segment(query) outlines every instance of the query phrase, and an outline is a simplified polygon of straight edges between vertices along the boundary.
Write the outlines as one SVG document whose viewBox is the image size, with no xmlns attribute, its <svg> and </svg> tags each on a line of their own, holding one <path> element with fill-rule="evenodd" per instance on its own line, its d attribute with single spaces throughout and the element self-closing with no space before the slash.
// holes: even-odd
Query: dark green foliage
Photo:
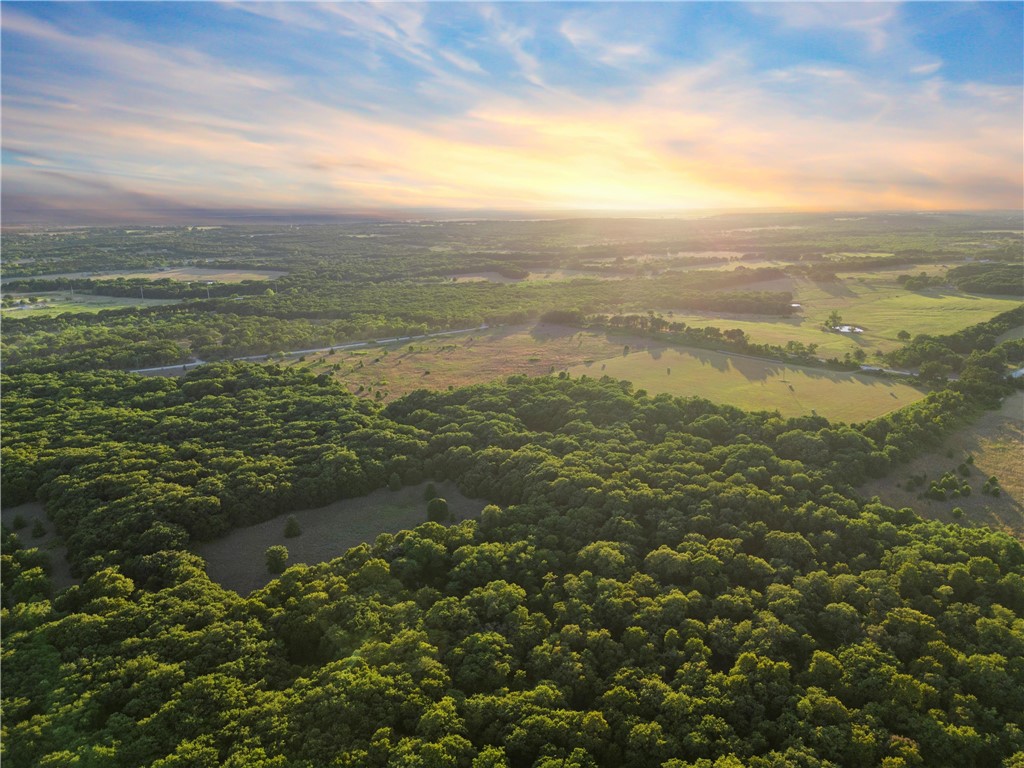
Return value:
<svg viewBox="0 0 1024 768">
<path fill-rule="evenodd" d="M 888 250 L 900 264 L 937 259 L 933 236 L 893 235 L 891 220 L 912 231 L 924 217 L 869 217 L 856 233 L 837 220 L 823 243 L 819 219 L 809 215 L 752 217 L 755 225 L 815 223 L 817 241 L 788 228 L 743 235 L 752 218 L 727 215 L 699 222 L 506 222 L 439 224 L 428 238 L 419 226 L 367 223 L 302 232 L 273 228 L 274 240 L 198 231 L 61 233 L 46 239 L 4 234 L 5 256 L 22 273 L 144 265 L 143 250 L 160 241 L 171 259 L 220 257 L 222 266 L 290 265 L 271 295 L 220 298 L 148 310 L 5 321 L 3 460 L 3 503 L 43 500 L 83 579 L 80 585 L 53 595 L 47 556 L 3 531 L 3 761 L 14 767 L 223 765 L 304 768 L 333 765 L 569 766 L 699 768 L 802 766 L 996 766 L 1024 752 L 1024 637 L 1024 547 L 1002 533 L 922 522 L 914 513 L 856 499 L 849 485 L 896 467 L 998 396 L 1008 347 L 994 343 L 1007 319 L 911 347 L 961 373 L 960 380 L 913 406 L 859 426 L 744 412 L 695 399 L 643 396 L 623 382 L 556 376 L 409 395 L 387 406 L 354 398 L 332 381 L 274 367 L 210 365 L 177 380 L 70 371 L 303 348 L 496 321 L 515 322 L 567 307 L 559 320 L 699 301 L 778 305 L 785 297 L 742 290 L 773 273 L 741 268 L 713 278 L 692 271 L 646 279 L 635 256 L 705 250 L 720 239 L 756 258 L 790 258 L 820 280 L 856 262 L 822 261 L 824 251 Z M 277 515 L 424 476 L 455 483 L 463 493 L 491 501 L 478 520 L 387 534 L 328 563 L 293 568 L 262 590 L 242 598 L 211 583 L 187 543 Z M 518 276 L 543 267 L 588 268 L 627 279 L 500 285 L 442 283 L 444 275 L 497 268 Z M 608 316 L 608 328 L 677 334 L 734 349 L 757 349 L 738 329 L 692 329 L 650 314 Z M 936 481 L 943 494 L 967 491 L 962 476 Z M 1008 237 L 992 254 L 1011 262 L 1019 242 Z M 971 218 L 971 226 L 1007 227 L 994 216 Z M 456 244 L 467 251 L 456 260 L 433 244 Z M 968 240 L 963 217 L 942 224 Z M 792 346 L 777 354 L 813 357 L 814 349 Z M 686 294 L 707 277 L 707 295 Z"/>
<path fill-rule="evenodd" d="M 884 357 L 892 365 L 915 367 L 930 363 L 946 366 L 945 371 L 961 371 L 967 366 L 974 368 L 991 367 L 1001 380 L 1005 373 L 1005 352 L 995 344 L 997 337 L 1009 330 L 1024 324 L 1024 304 L 1014 309 L 1000 314 L 991 320 L 971 326 L 956 333 L 944 336 L 918 335 L 908 344 Z M 999 365 L 993 366 L 996 361 L 992 354 L 996 355 Z"/>
<path fill-rule="evenodd" d="M 32 528 L 31 534 L 33 538 L 40 538 L 46 535 L 47 531 L 45 524 L 40 520 L 36 520 Z"/>
<path fill-rule="evenodd" d="M 852 475 L 873 471 L 877 456 L 962 406 L 957 393 L 940 393 L 913 415 L 855 430 L 814 418 L 788 419 L 721 408 L 701 400 L 638 396 L 620 381 L 561 378 L 525 379 L 441 393 L 418 392 L 377 411 L 303 376 L 241 366 L 177 382 L 115 375 L 11 378 L 5 384 L 5 407 L 18 414 L 6 465 L 37 457 L 50 506 L 61 509 L 68 539 L 129 571 L 84 560 L 85 581 L 51 601 L 45 570 L 11 538 L 4 541 L 5 760 L 15 767 L 80 762 L 103 751 L 111 766 L 170 765 L 185 759 L 235 765 L 385 765 L 401 756 L 430 755 L 454 765 L 690 765 L 877 764 L 898 756 L 908 764 L 995 765 L 1024 747 L 1018 723 L 1024 714 L 1019 618 L 1024 609 L 1024 546 L 1000 533 L 924 523 L 910 511 L 859 502 L 841 488 Z M 189 465 L 217 445 L 190 441 L 164 411 L 172 401 L 196 410 L 212 395 L 224 415 L 252 398 L 266 418 L 243 417 L 277 437 L 273 456 L 303 455 L 316 444 L 294 439 L 304 429 L 357 457 L 406 462 L 375 474 L 377 486 L 419 461 L 425 474 L 451 479 L 468 494 L 494 499 L 478 520 L 385 536 L 328 564 L 291 567 L 286 576 L 245 600 L 211 585 L 195 557 L 181 551 L 163 495 L 172 476 L 182 489 L 225 480 L 237 465 L 215 454 Z M 117 555 L 76 505 L 150 484 L 160 494 L 131 490 L 132 507 L 110 507 L 148 533 L 166 525 L 164 550 L 116 539 L 134 555 Z M 320 414 L 338 396 L 344 404 L 326 434 L 294 418 L 298 407 Z M 101 458 L 120 457 L 122 479 L 86 473 Z M 54 402 L 51 420 L 26 419 L 32 396 Z M 261 444 L 238 424 L 218 428 L 252 449 Z M 117 407 L 124 432 L 98 432 Z M 76 422 L 57 395 L 75 390 Z M 283 465 L 272 488 L 300 475 Z"/>
<path fill-rule="evenodd" d="M 424 489 L 423 497 L 424 501 L 430 501 L 433 499 L 438 497 L 437 488 L 433 482 L 428 482 Z"/>
<path fill-rule="evenodd" d="M 273 545 L 265 550 L 265 558 L 267 570 L 271 573 L 275 574 L 279 574 L 283 572 L 286 566 L 289 555 L 287 548 L 282 545 Z"/>
<path fill-rule="evenodd" d="M 399 491 L 402 487 L 402 482 L 400 476 L 394 471 L 390 476 L 388 482 L 388 486 L 389 490 L 394 491 Z"/>
<path fill-rule="evenodd" d="M 967 264 L 950 269 L 947 275 L 948 281 L 965 291 L 974 293 L 1010 295 L 1024 298 L 1024 280 L 1022 280 L 1022 265 L 1019 261 L 1015 263 L 982 262 Z"/>
<path fill-rule="evenodd" d="M 293 515 L 289 515 L 285 523 L 284 534 L 285 538 L 294 538 L 298 536 L 303 532 L 297 518 Z"/>
<path fill-rule="evenodd" d="M 420 463 L 427 437 L 414 429 L 382 420 L 376 406 L 353 397 L 337 384 L 302 373 L 261 366 L 233 366 L 208 364 L 179 379 L 147 379 L 111 372 L 34 375 L 4 379 L 3 497 L 26 495 L 44 500 L 52 520 L 67 542 L 71 562 L 79 567 L 96 554 L 105 562 L 122 563 L 186 543 L 189 538 L 209 538 L 237 526 L 255 523 L 286 511 L 324 505 L 343 497 L 362 495 L 385 484 L 392 473 Z"/>
<path fill-rule="evenodd" d="M 427 519 L 434 522 L 447 522 L 451 516 L 446 499 L 435 497 L 428 502 L 427 507 Z"/>
</svg>

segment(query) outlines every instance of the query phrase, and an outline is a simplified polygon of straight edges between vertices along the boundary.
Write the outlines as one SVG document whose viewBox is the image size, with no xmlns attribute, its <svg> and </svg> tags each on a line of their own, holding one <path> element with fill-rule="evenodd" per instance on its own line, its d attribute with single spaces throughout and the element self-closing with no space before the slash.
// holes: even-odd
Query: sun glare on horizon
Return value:
<svg viewBox="0 0 1024 768">
<path fill-rule="evenodd" d="M 233 5 L 158 3 L 5 3 L 3 18 L 3 203 L 8 218 L 27 211 L 253 208 L 340 210 L 360 208 L 667 210 L 732 207 L 879 209 L 1016 209 L 1022 206 L 1021 4 L 871 4 L 830 4 L 826 14 L 813 4 L 369 4 L 243 3 Z"/>
</svg>

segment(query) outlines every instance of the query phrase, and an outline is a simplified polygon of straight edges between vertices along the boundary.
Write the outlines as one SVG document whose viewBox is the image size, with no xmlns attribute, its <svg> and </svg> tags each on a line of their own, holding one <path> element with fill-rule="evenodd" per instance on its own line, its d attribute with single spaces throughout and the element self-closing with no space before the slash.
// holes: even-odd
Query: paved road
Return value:
<svg viewBox="0 0 1024 768">
<path fill-rule="evenodd" d="M 368 341 L 355 342 L 308 349 L 290 351 L 279 354 L 288 357 L 292 357 L 323 352 L 335 351 L 365 347 L 371 344 L 387 344 L 453 335 L 489 329 L 487 324 L 478 327 L 436 332 L 414 336 L 404 336 Z M 187 363 L 139 369 L 131 369 L 130 373 L 153 373 L 186 371 L 207 364 L 208 361 L 197 359 Z M 241 362 L 265 360 L 280 353 L 269 353 L 265 354 L 232 358 L 224 362 Z"/>
</svg>

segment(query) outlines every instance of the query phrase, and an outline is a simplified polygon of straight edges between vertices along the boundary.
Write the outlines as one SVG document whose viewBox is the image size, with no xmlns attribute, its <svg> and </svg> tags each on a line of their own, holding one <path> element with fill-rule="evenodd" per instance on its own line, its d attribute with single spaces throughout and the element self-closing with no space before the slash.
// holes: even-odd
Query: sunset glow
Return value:
<svg viewBox="0 0 1024 768">
<path fill-rule="evenodd" d="M 731 207 L 886 209 L 1020 208 L 1022 200 L 1021 4 L 802 4 L 366 4 L 6 3 L 3 7 L 3 208 L 146 210 L 205 207 L 345 210 L 372 207 L 420 208 L 673 210 Z"/>
</svg>

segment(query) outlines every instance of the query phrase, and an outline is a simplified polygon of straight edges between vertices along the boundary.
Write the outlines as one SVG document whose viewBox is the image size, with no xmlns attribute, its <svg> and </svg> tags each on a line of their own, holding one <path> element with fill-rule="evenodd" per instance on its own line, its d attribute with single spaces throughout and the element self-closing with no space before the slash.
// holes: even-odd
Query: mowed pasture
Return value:
<svg viewBox="0 0 1024 768">
<path fill-rule="evenodd" d="M 924 271 L 910 267 L 872 272 L 844 273 L 836 282 L 818 282 L 803 278 L 788 278 L 749 284 L 743 289 L 769 291 L 790 291 L 801 309 L 788 318 L 672 311 L 670 319 L 698 327 L 713 325 L 723 329 L 738 328 L 747 333 L 753 342 L 784 345 L 789 340 L 817 344 L 819 356 L 840 358 L 861 348 L 871 357 L 875 351 L 888 352 L 903 345 L 897 334 L 903 329 L 913 336 L 920 334 L 945 335 L 987 320 L 1020 304 L 1020 300 L 1012 297 L 984 296 L 939 289 L 907 291 L 896 280 L 900 274 Z M 843 334 L 825 330 L 823 326 L 833 310 L 838 311 L 844 322 L 863 328 L 862 334 Z M 665 308 L 653 308 L 668 316 Z"/>
<path fill-rule="evenodd" d="M 639 389 L 644 389 L 650 394 L 666 393 L 678 396 L 699 396 L 721 404 L 733 405 L 748 410 L 778 410 L 784 417 L 814 413 L 832 420 L 852 423 L 867 420 L 908 405 L 923 397 L 925 391 L 896 380 L 860 374 L 829 371 L 815 368 L 794 366 L 766 360 L 703 350 L 651 345 L 641 351 L 634 351 L 570 368 L 570 375 L 609 376 L 630 381 Z"/>
<path fill-rule="evenodd" d="M 106 274 L 94 274 L 90 276 L 94 279 L 115 279 L 119 277 L 128 279 L 138 278 L 150 280 L 167 279 L 180 282 L 195 282 L 208 281 L 226 283 L 238 283 L 249 280 L 272 280 L 287 275 L 287 271 L 258 269 L 240 269 L 230 268 L 226 269 L 193 267 L 180 267 L 130 272 L 114 272 Z"/>
<path fill-rule="evenodd" d="M 21 279 L 57 279 L 62 278 L 106 280 L 121 278 L 126 279 L 144 279 L 149 280 L 168 279 L 180 282 L 196 282 L 207 281 L 227 283 L 238 283 L 248 280 L 272 280 L 287 275 L 288 271 L 264 269 L 196 267 L 156 268 L 144 270 L 115 270 L 95 272 L 70 272 L 46 274 L 23 278 L 14 277 L 3 279 L 4 283 Z"/>
<path fill-rule="evenodd" d="M 542 375 L 567 369 L 584 361 L 611 355 L 625 343 L 642 344 L 645 339 L 631 336 L 624 341 L 618 337 L 549 324 L 501 327 L 455 335 L 340 351 L 333 354 L 317 354 L 291 364 L 320 373 L 328 371 L 345 383 L 352 392 L 374 397 L 379 390 L 382 399 L 391 400 L 418 389 L 441 390 L 501 379 L 517 374 Z"/>
<path fill-rule="evenodd" d="M 234 530 L 218 540 L 196 543 L 191 549 L 207 561 L 207 572 L 212 580 L 243 595 L 263 587 L 275 576 L 266 569 L 265 550 L 272 545 L 285 545 L 289 553 L 288 565 L 303 564 L 311 565 L 340 557 L 349 549 L 362 543 L 372 543 L 379 534 L 409 530 L 426 522 L 425 483 L 394 491 L 384 488 L 358 498 L 340 500 L 324 507 L 293 512 L 301 528 L 300 536 L 285 539 L 284 528 L 288 515 L 282 515 L 256 525 Z M 448 502 L 449 510 L 458 522 L 477 516 L 487 502 L 465 498 L 449 481 L 435 483 L 438 494 Z"/>
<path fill-rule="evenodd" d="M 94 312 L 110 309 L 118 309 L 128 307 L 146 307 L 179 303 L 178 299 L 141 299 L 137 297 L 115 297 L 77 293 L 73 295 L 68 291 L 55 291 L 51 292 L 17 293 L 10 294 L 16 298 L 37 297 L 40 303 L 5 307 L 1 311 L 5 317 L 55 316 L 63 313 Z"/>
<path fill-rule="evenodd" d="M 345 350 L 329 355 L 313 355 L 291 364 L 319 373 L 328 371 L 345 383 L 351 392 L 388 401 L 420 388 L 439 390 L 501 379 L 513 374 L 542 375 L 566 370 L 572 375 L 606 376 L 628 380 L 652 394 L 663 392 L 683 396 L 700 396 L 716 402 L 750 409 L 777 410 L 788 416 L 814 412 L 831 419 L 854 422 L 872 418 L 917 401 L 925 392 L 902 382 L 872 376 L 790 366 L 768 360 L 672 346 L 634 335 L 614 335 L 543 324 L 532 327 L 520 326 L 412 342 L 408 344 Z M 622 355 L 628 345 L 630 354 Z"/>
<path fill-rule="evenodd" d="M 1024 540 L 1024 392 L 1018 391 L 1006 398 L 999 410 L 984 412 L 972 423 L 945 437 L 941 449 L 923 455 L 906 465 L 896 468 L 885 478 L 869 482 L 858 490 L 866 497 L 878 496 L 884 503 L 896 507 L 910 507 L 925 517 L 968 525 L 985 525 L 1006 531 Z M 969 456 L 974 458 L 970 476 L 964 478 L 973 489 L 970 496 L 942 501 L 919 497 L 929 483 L 949 471 L 956 473 L 958 466 Z M 991 476 L 997 477 L 1001 489 L 1000 496 L 994 497 L 981 493 L 985 480 Z M 925 487 L 907 490 L 906 481 L 913 475 L 926 475 Z M 951 511 L 959 506 L 965 512 L 961 518 L 955 518 Z"/>
</svg>

